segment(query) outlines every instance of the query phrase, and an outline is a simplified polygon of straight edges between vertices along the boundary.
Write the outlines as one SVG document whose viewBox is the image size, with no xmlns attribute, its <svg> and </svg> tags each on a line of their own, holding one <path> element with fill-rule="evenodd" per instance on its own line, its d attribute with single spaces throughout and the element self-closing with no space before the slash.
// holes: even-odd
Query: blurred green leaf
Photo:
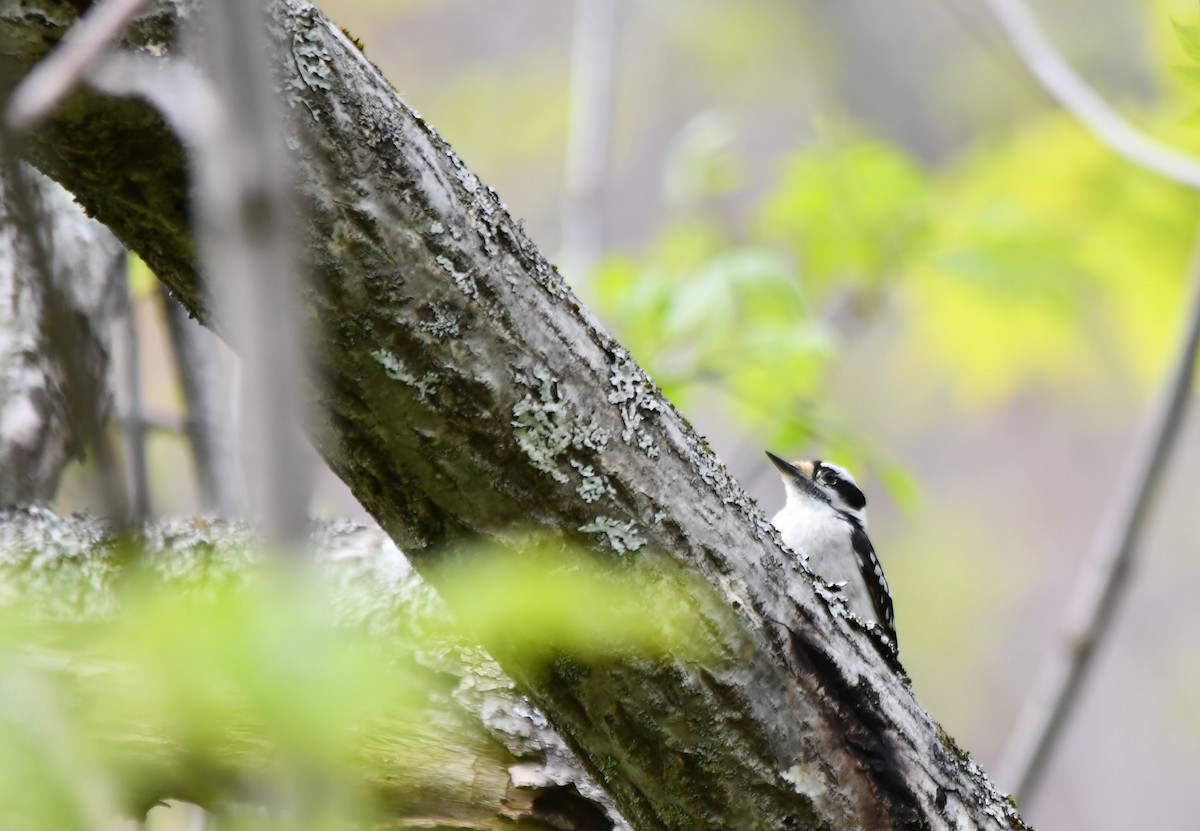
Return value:
<svg viewBox="0 0 1200 831">
<path fill-rule="evenodd" d="M 735 138 L 735 130 L 731 121 L 719 112 L 709 111 L 694 118 L 681 129 L 668 153 L 664 168 L 664 192 L 669 203 L 677 210 L 689 210 L 705 199 L 727 193 L 735 188 L 740 178 L 733 155 L 729 152 Z"/>
<path fill-rule="evenodd" d="M 683 407 L 701 395 L 716 394 L 728 409 L 746 424 L 774 423 L 774 430 L 788 429 L 782 423 L 806 416 L 796 402 L 816 390 L 820 376 L 833 351 L 832 340 L 821 322 L 812 320 L 794 274 L 784 259 L 764 247 L 723 245 L 718 235 L 697 222 L 666 233 L 641 265 L 627 258 L 609 259 L 599 268 L 592 287 L 593 304 L 604 318 L 617 324 L 619 337 L 673 401 Z"/>
<path fill-rule="evenodd" d="M 29 828 L 95 829 L 114 815 L 118 807 L 79 730 L 64 690 L 55 685 L 15 644 L 3 644 L 0 648 L 0 758 L 0 821 L 10 828 L 14 819 Z"/>
<path fill-rule="evenodd" d="M 909 263 L 923 250 L 931 222 L 932 199 L 928 179 L 903 153 L 877 141 L 834 134 L 788 157 L 787 174 L 758 210 L 754 237 L 749 241 L 731 242 L 729 234 L 710 223 L 696 220 L 669 226 L 641 258 L 613 257 L 602 264 L 591 286 L 591 304 L 617 331 L 617 335 L 677 406 L 716 405 L 767 446 L 794 448 L 818 444 L 860 454 L 859 442 L 833 428 L 820 394 L 827 371 L 838 355 L 838 337 L 830 323 L 831 311 L 845 307 L 857 315 L 869 316 L 886 284 L 901 277 Z M 691 139 L 706 152 L 680 154 L 682 158 L 720 157 L 728 140 L 719 120 L 700 120 Z M 695 201 L 711 194 L 711 189 L 692 187 L 686 194 Z"/>
<path fill-rule="evenodd" d="M 339 582 L 275 572 L 209 567 L 210 548 L 194 547 L 195 559 L 174 561 L 163 570 L 126 573 L 111 585 L 116 603 L 106 611 L 65 608 L 67 617 L 45 615 L 42 604 L 7 598 L 0 621 L 0 826 L 95 830 L 125 811 L 141 812 L 166 794 L 216 806 L 252 802 L 267 813 L 230 818 L 233 827 L 245 827 L 342 828 L 377 822 L 374 787 L 386 788 L 390 800 L 440 787 L 441 772 L 461 763 L 439 733 L 454 726 L 427 723 L 447 678 L 411 659 L 416 652 L 466 643 L 463 624 L 533 663 L 561 656 L 697 654 L 696 596 L 684 594 L 684 583 L 625 564 L 609 568 L 567 550 L 534 545 L 520 555 L 462 556 L 447 576 L 446 591 L 461 613 L 457 623 L 436 603 L 401 610 L 420 624 L 389 627 L 343 614 Z"/>
<path fill-rule="evenodd" d="M 1077 384 L 1123 371 L 1144 382 L 1158 373 L 1169 338 L 1163 321 L 1175 321 L 1198 205 L 1195 194 L 1130 166 L 1099 146 L 1067 117 L 1055 115 L 1003 142 L 983 146 L 945 174 L 939 188 L 937 217 L 923 258 L 917 261 L 900 294 L 909 321 L 904 362 L 920 364 L 932 361 L 950 371 L 960 403 L 987 407 L 1035 384 Z"/>
<path fill-rule="evenodd" d="M 834 287 L 875 286 L 899 275 L 910 258 L 919 249 L 931 219 L 928 177 L 901 150 L 878 141 L 832 134 L 788 158 L 782 182 L 762 207 L 760 225 L 765 239 L 792 252 L 802 267 L 801 280 L 807 291 L 819 297 Z"/>
<path fill-rule="evenodd" d="M 483 548 L 457 556 L 441 568 L 435 582 L 454 614 L 456 622 L 484 643 L 505 645 L 507 652 L 529 666 L 563 655 L 601 657 L 632 653 L 700 657 L 699 618 L 686 580 L 664 580 L 662 575 L 631 561 L 622 565 L 600 560 L 590 553 L 533 537 L 512 549 Z"/>
<path fill-rule="evenodd" d="M 1192 90 L 1200 92 L 1200 67 L 1190 66 L 1176 66 L 1171 68 L 1179 78 Z"/>
<path fill-rule="evenodd" d="M 1200 27 L 1181 24 L 1172 18 L 1171 23 L 1179 43 L 1187 54 L 1195 63 L 1200 64 Z"/>
</svg>

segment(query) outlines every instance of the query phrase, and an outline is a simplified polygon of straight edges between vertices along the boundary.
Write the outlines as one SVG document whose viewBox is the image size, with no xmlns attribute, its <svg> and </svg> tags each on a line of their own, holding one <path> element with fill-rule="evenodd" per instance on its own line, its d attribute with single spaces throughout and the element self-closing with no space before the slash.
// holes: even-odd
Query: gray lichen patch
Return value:
<svg viewBox="0 0 1200 831">
<path fill-rule="evenodd" d="M 290 12 L 280 17 L 291 39 L 290 48 L 282 55 L 283 59 L 295 65 L 295 72 L 282 73 L 285 85 L 282 95 L 290 108 L 305 107 L 317 121 L 320 114 L 307 91 L 330 91 L 333 87 L 334 71 L 332 57 L 324 44 L 325 32 L 322 27 L 322 18 L 312 4 L 295 0 L 284 0 Z"/>
<path fill-rule="evenodd" d="M 744 494 L 737 492 L 740 490 L 735 481 L 707 445 L 696 442 L 693 447 L 697 470 L 703 482 L 719 494 L 726 505 L 738 501 Z"/>
<path fill-rule="evenodd" d="M 418 324 L 419 328 L 423 331 L 440 338 L 457 338 L 460 334 L 460 329 L 457 318 L 452 309 L 441 303 L 435 302 L 428 307 L 432 318 L 421 320 Z"/>
<path fill-rule="evenodd" d="M 605 496 L 615 496 L 615 492 L 604 476 L 596 472 L 592 465 L 585 465 L 573 459 L 569 461 L 573 469 L 578 471 L 582 481 L 576 491 L 586 503 L 592 503 Z"/>
<path fill-rule="evenodd" d="M 494 257 L 499 253 L 499 248 L 496 242 L 495 236 L 487 224 L 480 224 L 476 230 L 481 240 L 484 252 L 486 255 Z"/>
<path fill-rule="evenodd" d="M 603 535 L 610 547 L 618 553 L 624 553 L 638 550 L 646 544 L 645 539 L 641 537 L 633 521 L 622 523 L 618 520 L 605 516 L 601 516 L 589 523 L 580 527 L 579 530 L 586 533 L 593 533 Z"/>
<path fill-rule="evenodd" d="M 781 777 L 793 786 L 797 794 L 813 799 L 823 798 L 830 789 L 829 772 L 815 762 L 807 761 L 798 761 L 789 768 L 781 772 Z"/>
<path fill-rule="evenodd" d="M 659 456 L 659 450 L 653 439 L 642 425 L 647 414 L 657 413 L 660 409 L 658 395 L 649 379 L 628 353 L 619 347 L 614 350 L 614 360 L 610 381 L 612 388 L 607 400 L 619 406 L 624 427 L 622 438 L 627 444 L 635 444 L 652 458 Z"/>
<path fill-rule="evenodd" d="M 240 584 L 249 578 L 251 566 L 260 564 L 264 557 L 261 541 L 248 525 L 228 520 L 187 518 L 183 519 L 168 519 L 143 527 L 140 543 L 147 552 L 163 552 L 165 554 L 145 557 L 145 566 L 165 583 L 176 585 L 201 584 L 208 586 L 230 586 Z"/>
<path fill-rule="evenodd" d="M 806 564 L 805 569 L 809 574 L 815 593 L 825 602 L 833 616 L 848 619 L 858 620 L 848 606 L 845 596 L 840 592 L 845 583 L 832 584 L 828 583 L 818 575 L 808 570 Z"/>
<path fill-rule="evenodd" d="M 458 177 L 461 184 L 469 193 L 475 193 L 479 186 L 479 180 L 455 155 L 454 160 Z"/>
<path fill-rule="evenodd" d="M 537 383 L 534 393 L 527 393 L 512 409 L 514 433 L 518 444 L 536 469 L 549 473 L 554 480 L 565 484 L 569 477 L 557 467 L 557 457 L 569 448 L 573 442 L 574 428 L 565 404 L 561 398 L 556 381 L 546 370 L 538 368 L 535 372 Z"/>
<path fill-rule="evenodd" d="M 299 76 L 310 89 L 328 90 L 332 88 L 331 79 L 333 75 L 330 56 L 323 44 L 319 33 L 311 29 L 293 32 L 292 53 L 296 61 Z"/>
<path fill-rule="evenodd" d="M 534 379 L 522 379 L 524 384 L 534 388 L 515 404 L 512 411 L 514 434 L 518 444 L 535 468 L 549 474 L 555 481 L 566 484 L 570 478 L 559 466 L 558 458 L 571 449 L 603 449 L 609 438 L 609 433 L 593 421 L 586 425 L 579 425 L 559 389 L 557 380 L 544 367 L 534 370 Z M 573 461 L 571 466 L 581 469 Z"/>
<path fill-rule="evenodd" d="M 419 377 L 412 373 L 400 358 L 387 350 L 377 349 L 371 353 L 373 358 L 383 367 L 388 377 L 401 382 L 416 389 L 418 394 L 418 400 L 422 401 L 436 392 L 440 376 L 436 373 L 428 372 Z"/>
<path fill-rule="evenodd" d="M 221 520 L 195 518 L 163 521 L 143 526 L 124 538 L 102 521 L 76 516 L 65 519 L 37 506 L 0 512 L 0 611 L 22 602 L 26 611 L 46 620 L 108 617 L 118 610 L 119 576 L 135 568 L 142 577 L 189 590 L 241 584 L 251 575 L 250 565 L 261 561 L 253 534 L 247 526 Z"/>
<path fill-rule="evenodd" d="M 474 298 L 478 297 L 478 291 L 474 280 L 469 273 L 458 271 L 453 262 L 447 257 L 443 255 L 438 255 L 435 259 L 439 266 L 452 278 L 456 285 L 463 293 L 469 297 Z"/>
</svg>

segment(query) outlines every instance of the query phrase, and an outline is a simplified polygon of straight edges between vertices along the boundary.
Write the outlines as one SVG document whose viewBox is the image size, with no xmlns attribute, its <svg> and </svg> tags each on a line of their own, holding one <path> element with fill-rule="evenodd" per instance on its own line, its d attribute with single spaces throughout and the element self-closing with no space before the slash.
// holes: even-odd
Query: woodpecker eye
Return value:
<svg viewBox="0 0 1200 831">
<path fill-rule="evenodd" d="M 823 468 L 818 474 L 818 480 L 821 484 L 828 485 L 832 485 L 837 481 L 838 477 L 836 473 L 828 468 Z"/>
</svg>

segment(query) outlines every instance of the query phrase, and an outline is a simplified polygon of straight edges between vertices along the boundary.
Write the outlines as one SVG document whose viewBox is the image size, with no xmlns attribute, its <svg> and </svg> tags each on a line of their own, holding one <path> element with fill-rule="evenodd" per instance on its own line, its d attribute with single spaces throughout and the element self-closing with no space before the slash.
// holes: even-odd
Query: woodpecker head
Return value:
<svg viewBox="0 0 1200 831">
<path fill-rule="evenodd" d="M 835 510 L 858 522 L 864 530 L 867 523 L 865 496 L 850 473 L 841 466 L 820 460 L 803 460 L 788 462 L 768 451 L 767 455 L 780 472 L 786 491 L 789 504 L 793 499 L 814 499 L 828 504 Z"/>
</svg>

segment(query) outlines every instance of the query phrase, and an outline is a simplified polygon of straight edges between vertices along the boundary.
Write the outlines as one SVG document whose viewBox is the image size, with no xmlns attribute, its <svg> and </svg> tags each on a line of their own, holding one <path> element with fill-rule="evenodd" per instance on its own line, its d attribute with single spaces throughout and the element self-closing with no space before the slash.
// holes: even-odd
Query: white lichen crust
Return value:
<svg viewBox="0 0 1200 831">
<path fill-rule="evenodd" d="M 586 492 L 594 496 L 589 502 L 611 490 L 592 467 L 569 457 L 570 450 L 602 450 L 609 441 L 609 433 L 594 420 L 582 425 L 576 414 L 562 395 L 557 381 L 546 368 L 540 367 L 533 371 L 533 378 L 523 377 L 521 382 L 530 389 L 512 408 L 512 428 L 517 443 L 535 469 L 548 474 L 558 483 L 569 483 L 569 476 L 560 463 L 561 458 L 568 462 L 567 470 L 574 468 L 582 479 L 581 496 Z"/>
<path fill-rule="evenodd" d="M 614 358 L 609 382 L 612 388 L 608 395 L 608 401 L 619 406 L 623 426 L 622 439 L 627 443 L 634 444 L 652 458 L 657 457 L 659 450 L 651 434 L 643 425 L 646 418 L 655 414 L 661 409 L 661 395 L 641 369 L 626 351 L 617 347 L 614 351 Z"/>
<path fill-rule="evenodd" d="M 579 531 L 602 535 L 610 548 L 620 554 L 636 551 L 646 544 L 636 528 L 633 521 L 622 523 L 618 520 L 605 516 L 601 516 L 589 523 L 580 527 Z"/>
<path fill-rule="evenodd" d="M 437 373 L 429 372 L 423 374 L 419 377 L 409 371 L 403 360 L 386 349 L 377 349 L 372 352 L 372 356 L 384 369 L 388 377 L 412 387 L 416 390 L 418 400 L 422 400 L 436 392 L 438 382 L 440 378 Z"/>
</svg>

